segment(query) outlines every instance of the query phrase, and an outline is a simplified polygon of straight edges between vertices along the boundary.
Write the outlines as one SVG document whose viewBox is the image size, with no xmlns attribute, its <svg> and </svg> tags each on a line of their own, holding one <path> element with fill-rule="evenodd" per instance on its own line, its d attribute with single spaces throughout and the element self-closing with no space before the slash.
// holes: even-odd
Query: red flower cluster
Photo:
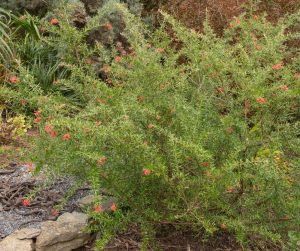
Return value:
<svg viewBox="0 0 300 251">
<path fill-rule="evenodd" d="M 208 167 L 209 166 L 209 162 L 203 162 L 202 165 L 204 167 Z"/>
<path fill-rule="evenodd" d="M 11 76 L 10 78 L 10 82 L 13 84 L 18 84 L 19 82 L 19 78 L 16 76 Z"/>
<path fill-rule="evenodd" d="M 51 215 L 57 217 L 59 215 L 59 211 L 57 209 L 53 208 L 51 211 Z"/>
<path fill-rule="evenodd" d="M 34 168 L 33 164 L 34 163 L 30 162 L 26 164 L 28 171 L 28 172 L 32 172 Z"/>
<path fill-rule="evenodd" d="M 143 172 L 144 176 L 149 176 L 151 174 L 151 170 L 147 169 L 143 169 Z"/>
<path fill-rule="evenodd" d="M 228 186 L 226 189 L 227 194 L 228 193 L 232 193 L 234 190 L 235 189 L 231 186 Z"/>
<path fill-rule="evenodd" d="M 98 205 L 94 207 L 94 212 L 98 213 L 102 212 L 102 207 L 99 205 Z"/>
<path fill-rule="evenodd" d="M 50 21 L 51 24 L 56 26 L 57 25 L 59 24 L 58 20 L 56 18 L 52 18 Z"/>
<path fill-rule="evenodd" d="M 30 206 L 30 200 L 29 199 L 25 199 L 25 197 L 22 201 L 22 205 L 26 207 Z"/>
<path fill-rule="evenodd" d="M 67 133 L 63 135 L 63 140 L 67 141 L 71 139 L 71 137 L 69 133 Z"/>
<path fill-rule="evenodd" d="M 55 131 L 51 125 L 47 124 L 45 127 L 45 131 L 52 137 L 56 137 L 57 135 L 56 131 Z"/>
<path fill-rule="evenodd" d="M 110 68 L 108 64 L 107 64 L 106 63 L 103 67 L 103 72 L 107 74 L 108 72 L 109 74 Z"/>
<path fill-rule="evenodd" d="M 149 123 L 147 126 L 147 127 L 149 130 L 153 128 L 155 126 L 153 124 Z"/>
<path fill-rule="evenodd" d="M 116 56 L 115 59 L 116 64 L 117 63 L 121 62 L 122 58 L 121 56 Z"/>
<path fill-rule="evenodd" d="M 258 96 L 257 101 L 259 104 L 262 104 L 266 103 L 266 102 L 265 98 L 261 97 L 259 97 Z"/>
<path fill-rule="evenodd" d="M 39 124 L 42 120 L 41 115 L 41 111 L 35 111 L 34 114 L 36 118 L 35 118 L 34 122 L 37 124 Z"/>
<path fill-rule="evenodd" d="M 278 64 L 273 65 L 272 68 L 274 70 L 280 70 L 282 67 L 282 63 L 278 63 Z"/>
<path fill-rule="evenodd" d="M 109 23 L 105 23 L 103 26 L 104 28 L 108 30 L 112 30 L 113 27 L 111 23 L 107 22 Z"/>
<path fill-rule="evenodd" d="M 279 88 L 284 91 L 288 91 L 289 89 L 287 85 L 281 85 Z"/>
<path fill-rule="evenodd" d="M 232 134 L 233 132 L 233 128 L 232 127 L 228 127 L 226 130 L 227 134 Z"/>
<path fill-rule="evenodd" d="M 100 166 L 103 166 L 106 162 L 106 157 L 102 156 L 104 157 L 99 158 L 98 161 L 97 161 Z"/>
<path fill-rule="evenodd" d="M 117 209 L 117 207 L 115 203 L 113 203 L 110 208 L 114 213 Z"/>
</svg>

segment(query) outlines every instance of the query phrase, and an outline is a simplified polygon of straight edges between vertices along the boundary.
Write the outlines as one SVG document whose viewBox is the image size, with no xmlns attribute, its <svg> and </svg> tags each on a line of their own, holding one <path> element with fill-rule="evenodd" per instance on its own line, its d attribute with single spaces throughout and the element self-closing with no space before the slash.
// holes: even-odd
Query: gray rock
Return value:
<svg viewBox="0 0 300 251">
<path fill-rule="evenodd" d="M 75 212 L 71 213 L 65 213 L 60 216 L 57 220 L 57 222 L 65 223 L 80 224 L 84 226 L 86 226 L 88 221 L 88 216 L 86 214 Z"/>
<path fill-rule="evenodd" d="M 0 251 L 14 251 L 18 250 L 27 251 L 32 251 L 35 249 L 34 244 L 33 238 L 37 237 L 40 234 L 41 230 L 32 228 L 26 228 L 24 229 L 18 230 L 13 233 L 4 239 L 0 242 Z"/>
<path fill-rule="evenodd" d="M 49 221 L 45 222 L 41 225 L 42 230 L 41 234 L 37 237 L 36 246 L 36 251 L 70 251 L 77 248 L 84 246 L 90 239 L 90 235 L 84 231 L 87 224 L 88 218 L 86 214 L 74 212 L 72 213 L 66 213 L 62 215 L 55 222 Z"/>
<path fill-rule="evenodd" d="M 15 232 L 16 238 L 20 240 L 29 239 L 31 239 L 37 237 L 41 232 L 41 230 L 36 228 L 25 228 L 20 230 L 19 230 Z"/>
<path fill-rule="evenodd" d="M 82 208 L 92 205 L 94 201 L 95 203 L 96 199 L 96 196 L 94 195 L 88 195 L 82 198 L 77 201 L 78 206 Z"/>
</svg>

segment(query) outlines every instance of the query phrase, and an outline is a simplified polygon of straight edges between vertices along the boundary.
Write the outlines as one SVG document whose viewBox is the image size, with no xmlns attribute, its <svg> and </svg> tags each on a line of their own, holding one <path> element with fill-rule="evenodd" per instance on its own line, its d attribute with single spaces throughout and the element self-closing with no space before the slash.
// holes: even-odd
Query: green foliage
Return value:
<svg viewBox="0 0 300 251">
<path fill-rule="evenodd" d="M 139 18 L 128 12 L 125 6 L 110 0 L 98 15 L 94 16 L 83 30 L 73 27 L 67 6 L 53 11 L 54 15 L 59 21 L 59 25 L 51 25 L 47 19 L 39 21 L 45 32 L 38 38 L 28 36 L 15 42 L 20 61 L 14 70 L 21 80 L 17 85 L 1 84 L 0 97 L 12 106 L 16 106 L 22 96 L 28 101 L 23 110 L 39 109 L 35 120 L 40 132 L 31 155 L 39 170 L 45 168 L 50 174 L 71 175 L 82 181 L 88 181 L 97 193 L 101 188 L 118 199 L 116 212 L 98 213 L 90 207 L 91 216 L 96 223 L 91 228 L 95 231 L 103 231 L 99 249 L 119 231 L 124 230 L 130 224 L 138 225 L 144 235 L 145 250 L 161 226 L 167 224 L 180 228 L 188 224 L 190 230 L 196 235 L 204 232 L 209 236 L 224 231 L 234 234 L 239 242 L 245 246 L 256 238 L 266 241 L 286 241 L 289 229 L 299 233 L 300 208 L 299 111 L 300 63 L 299 50 L 287 46 L 287 42 L 300 35 L 288 30 L 299 21 L 299 15 L 292 15 L 273 25 L 264 18 L 244 14 L 235 19 L 222 37 L 217 37 L 206 21 L 204 33 L 199 34 L 185 28 L 167 14 L 162 13 L 163 21 L 160 28 L 153 33 L 149 32 Z M 87 45 L 86 38 L 91 30 L 107 22 L 106 16 L 112 13 L 120 13 L 125 24 L 123 34 L 131 48 L 124 49 L 120 43 L 111 49 L 97 41 L 92 47 Z M 99 80 L 99 72 L 105 76 Z"/>
<path fill-rule="evenodd" d="M 7 64 L 12 56 L 12 51 L 8 43 L 9 39 L 8 31 L 9 29 L 7 25 L 7 22 L 8 24 L 10 18 L 10 14 L 6 11 L 1 8 L 0 9 L 0 61 L 1 65 L 3 64 Z"/>
<path fill-rule="evenodd" d="M 0 122 L 0 143 L 2 144 L 6 143 L 4 144 L 10 143 L 26 135 L 27 131 L 30 127 L 30 126 L 26 121 L 24 116 L 20 115 L 12 116 L 6 112 L 5 107 L 0 107 L 0 115 L 1 113 Z"/>
</svg>

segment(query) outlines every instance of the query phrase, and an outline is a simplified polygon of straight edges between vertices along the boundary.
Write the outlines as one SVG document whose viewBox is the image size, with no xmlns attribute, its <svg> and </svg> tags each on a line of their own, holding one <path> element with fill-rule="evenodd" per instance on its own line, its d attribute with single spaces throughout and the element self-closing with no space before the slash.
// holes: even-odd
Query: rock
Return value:
<svg viewBox="0 0 300 251">
<path fill-rule="evenodd" d="M 88 218 L 86 214 L 74 212 L 72 213 L 66 213 L 60 216 L 55 222 L 49 221 L 42 223 L 42 230 L 41 234 L 37 237 L 36 246 L 36 251 L 70 251 L 77 248 L 84 246 L 90 239 L 90 235 L 84 231 L 87 224 Z"/>
<path fill-rule="evenodd" d="M 106 211 L 109 210 L 113 203 L 116 203 L 116 198 L 112 197 L 102 197 L 102 199 L 99 195 L 98 199 L 95 195 L 88 195 L 78 200 L 77 205 L 82 208 L 84 208 L 92 205 L 97 200 L 101 202 L 100 205 L 101 203 L 102 210 Z"/>
<path fill-rule="evenodd" d="M 15 232 L 16 237 L 20 240 L 29 239 L 31 239 L 37 237 L 41 232 L 41 230 L 36 228 L 25 228 L 20 230 L 19 230 Z"/>
<path fill-rule="evenodd" d="M 95 203 L 96 199 L 96 196 L 94 195 L 88 195 L 82 198 L 77 201 L 77 205 L 82 208 L 92 205 L 94 201 Z"/>
<path fill-rule="evenodd" d="M 0 242 L 0 251 L 14 251 L 18 250 L 27 251 L 32 251 L 35 249 L 34 244 L 33 238 L 37 237 L 40 234 L 41 230 L 32 228 L 27 228 L 19 230 L 18 230 L 13 233 Z"/>
<path fill-rule="evenodd" d="M 112 197 L 109 197 L 103 200 L 105 201 L 102 203 L 102 209 L 105 211 L 110 210 L 111 206 L 115 203 L 115 205 L 117 201 L 116 198 Z"/>
<path fill-rule="evenodd" d="M 57 221 L 57 222 L 66 223 L 71 223 L 76 224 L 74 223 L 81 224 L 84 226 L 86 226 L 87 225 L 88 217 L 86 214 L 75 212 L 71 213 L 65 213 L 58 218 Z"/>
<path fill-rule="evenodd" d="M 34 249 L 34 243 L 32 239 L 30 239 L 20 240 L 14 237 L 10 236 L 9 236 L 0 242 L 0 251 L 13 251 L 20 250 L 20 248 L 20 247 L 22 248 L 21 250 L 24 251 L 33 251 Z"/>
</svg>

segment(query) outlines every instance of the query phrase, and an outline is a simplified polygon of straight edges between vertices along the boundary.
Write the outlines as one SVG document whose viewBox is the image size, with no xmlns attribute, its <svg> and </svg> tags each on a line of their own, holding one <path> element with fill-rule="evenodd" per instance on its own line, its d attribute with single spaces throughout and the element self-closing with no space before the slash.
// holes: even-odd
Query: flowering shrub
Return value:
<svg viewBox="0 0 300 251">
<path fill-rule="evenodd" d="M 97 201 L 89 210 L 96 224 L 90 228 L 103 232 L 99 245 L 99 249 L 118 231 L 124 230 L 130 223 L 139 225 L 144 237 L 145 249 L 162 225 L 174 225 L 179 229 L 188 224 L 191 232 L 211 235 L 221 232 L 232 233 L 241 244 L 246 245 L 252 240 L 280 242 L 286 240 L 288 230 L 299 231 L 300 208 L 299 187 L 299 119 L 300 61 L 298 52 L 285 44 L 295 38 L 298 33 L 287 33 L 288 28 L 297 23 L 297 15 L 292 15 L 275 25 L 270 24 L 265 18 L 244 14 L 233 20 L 221 39 L 215 35 L 206 21 L 204 33 L 199 34 L 183 27 L 171 17 L 162 13 L 163 19 L 161 27 L 151 34 L 140 20 L 128 12 L 124 6 L 109 2 L 104 9 L 108 13 L 111 8 L 122 13 L 126 26 L 124 33 L 131 48 L 124 52 L 120 44 L 110 51 L 98 43 L 93 47 L 87 47 L 84 41 L 86 33 L 103 13 L 98 14 L 83 31 L 71 27 L 66 16 L 57 16 L 57 25 L 45 24 L 47 32 L 39 43 L 61 59 L 60 66 L 65 70 L 65 74 L 55 75 L 56 81 L 48 92 L 35 82 L 35 77 L 22 66 L 18 68 L 18 83 L 9 86 L 4 90 L 15 90 L 20 96 L 27 94 L 32 106 L 37 108 L 34 121 L 40 132 L 31 155 L 38 171 L 44 168 L 50 174 L 71 175 L 82 181 L 89 181 L 97 194 L 101 188 L 118 199 L 106 213 L 102 207 L 102 201 Z M 107 76 L 102 80 L 97 78 L 97 66 Z M 97 62 L 92 61 L 97 54 Z"/>
<path fill-rule="evenodd" d="M 8 114 L 7 110 L 3 107 L 0 106 L 0 144 L 7 144 L 12 142 L 26 135 L 27 131 L 30 127 L 30 126 L 26 121 L 24 116 L 22 115 L 17 115 L 13 116 L 10 114 Z"/>
</svg>

